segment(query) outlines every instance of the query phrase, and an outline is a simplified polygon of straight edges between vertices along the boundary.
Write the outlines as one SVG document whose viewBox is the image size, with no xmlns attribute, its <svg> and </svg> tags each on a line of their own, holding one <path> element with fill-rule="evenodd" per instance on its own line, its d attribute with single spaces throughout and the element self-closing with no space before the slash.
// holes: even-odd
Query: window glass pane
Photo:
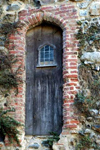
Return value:
<svg viewBox="0 0 100 150">
<path fill-rule="evenodd" d="M 44 50 L 44 46 L 41 50 L 42 53 Z"/>
<path fill-rule="evenodd" d="M 45 61 L 49 61 L 49 52 L 45 52 Z"/>
<path fill-rule="evenodd" d="M 53 47 L 50 47 L 50 51 L 53 51 L 54 50 Z"/>
<path fill-rule="evenodd" d="M 54 56 L 52 51 L 50 54 L 50 61 L 53 61 L 54 60 Z"/>
<path fill-rule="evenodd" d="M 53 64 L 54 60 L 54 51 L 53 47 L 52 47 L 48 45 L 44 46 L 40 51 L 40 57 L 39 55 L 40 59 L 39 57 L 39 63 L 42 65 L 46 65 Z"/>
<path fill-rule="evenodd" d="M 49 51 L 49 45 L 46 45 L 45 47 L 45 51 Z"/>
<path fill-rule="evenodd" d="M 42 58 L 41 57 L 40 62 L 44 62 L 44 58 Z"/>
<path fill-rule="evenodd" d="M 44 61 L 44 53 L 45 55 L 43 48 L 40 52 L 40 60 L 41 62 Z"/>
</svg>

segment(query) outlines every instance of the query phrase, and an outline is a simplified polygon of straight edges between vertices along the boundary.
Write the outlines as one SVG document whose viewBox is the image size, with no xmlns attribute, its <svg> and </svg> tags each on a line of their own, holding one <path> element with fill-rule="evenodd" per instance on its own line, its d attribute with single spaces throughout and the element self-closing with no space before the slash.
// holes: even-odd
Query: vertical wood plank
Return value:
<svg viewBox="0 0 100 150">
<path fill-rule="evenodd" d="M 49 25 L 45 23 L 40 26 L 38 26 L 34 28 L 27 32 L 26 39 L 26 48 L 27 52 L 26 57 L 26 125 L 25 129 L 27 135 L 48 135 L 50 131 L 55 132 L 56 132 L 60 134 L 62 127 L 62 76 L 62 33 L 61 29 L 53 25 Z M 55 45 L 56 49 L 55 50 L 55 58 L 57 65 L 56 67 L 45 67 L 37 68 L 38 60 L 38 48 L 41 44 L 42 45 L 46 43 L 51 43 L 49 44 Z"/>
</svg>

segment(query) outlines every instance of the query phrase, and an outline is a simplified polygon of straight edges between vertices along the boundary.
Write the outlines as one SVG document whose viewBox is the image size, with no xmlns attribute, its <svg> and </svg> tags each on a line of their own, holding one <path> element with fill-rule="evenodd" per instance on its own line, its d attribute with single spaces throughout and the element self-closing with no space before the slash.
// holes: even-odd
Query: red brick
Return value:
<svg viewBox="0 0 100 150">
<path fill-rule="evenodd" d="M 29 16 L 35 12 L 36 10 L 37 9 L 33 8 L 28 10 Z"/>
<path fill-rule="evenodd" d="M 63 116 L 64 120 L 64 124 L 63 129 L 65 128 L 69 128 L 71 129 L 76 128 L 78 123 L 79 123 L 78 120 L 73 120 L 74 116 L 73 118 L 70 113 L 71 111 L 75 117 L 74 112 L 74 111 L 72 107 L 71 107 L 74 102 L 74 98 L 77 92 L 77 90 L 76 91 L 73 89 L 78 89 L 79 88 L 78 83 L 77 64 L 77 48 L 78 40 L 77 42 L 74 38 L 74 30 L 76 30 L 76 22 L 75 17 L 77 20 L 76 11 L 74 10 L 74 6 L 69 5 L 69 2 L 68 5 L 60 5 L 60 7 L 55 8 L 51 6 L 42 6 L 42 8 L 38 9 L 33 8 L 29 8 L 29 10 L 24 10 L 20 12 L 19 13 L 19 19 L 22 20 L 22 25 L 24 21 L 25 23 L 24 27 L 21 28 L 23 29 L 17 29 L 20 35 L 21 36 L 17 35 L 17 31 L 15 36 L 12 34 L 10 37 L 10 39 L 12 43 L 10 43 L 9 47 L 11 54 L 15 54 L 18 55 L 19 62 L 18 63 L 12 67 L 17 68 L 22 62 L 23 68 L 25 62 L 23 55 L 24 55 L 25 51 L 24 44 L 25 46 L 25 36 L 28 29 L 30 25 L 34 25 L 42 21 L 42 15 L 44 10 L 45 10 L 44 15 L 45 20 L 49 21 L 53 23 L 54 22 L 58 25 L 63 29 L 63 35 L 64 43 L 63 48 L 64 46 L 63 61 L 63 75 L 65 79 L 64 81 L 65 83 L 63 87 L 64 92 L 63 93 L 63 97 L 64 101 L 63 106 L 63 112 L 64 112 Z M 19 93 L 15 98 L 12 94 L 12 99 L 15 101 L 12 101 L 12 105 L 16 107 L 16 117 L 18 120 L 23 122 L 22 117 L 21 119 L 20 113 L 23 113 L 25 116 L 24 108 L 25 110 L 24 103 L 24 98 L 23 100 L 24 95 L 22 95 L 24 91 L 23 87 L 23 85 L 18 87 Z M 66 134 L 70 132 L 68 131 L 62 131 L 62 134 Z M 20 71 L 22 74 L 19 76 L 23 77 L 23 69 Z M 66 28 L 67 24 L 67 22 L 69 27 Z M 13 51 L 13 46 L 16 49 L 14 50 Z M 15 46 L 13 43 L 14 40 Z M 55 14 L 53 13 L 55 10 Z M 59 15 L 54 15 L 57 14 Z M 23 36 L 23 40 L 22 38 Z"/>
<path fill-rule="evenodd" d="M 77 91 L 68 91 L 68 94 L 77 94 Z"/>
<path fill-rule="evenodd" d="M 77 69 L 77 66 L 70 66 L 68 67 L 66 68 L 68 69 Z"/>
<path fill-rule="evenodd" d="M 80 124 L 79 123 L 79 121 L 75 120 L 71 120 L 70 123 Z"/>
<path fill-rule="evenodd" d="M 37 22 L 36 16 L 34 14 L 30 17 L 32 17 L 33 23 L 34 24 L 38 23 Z"/>
<path fill-rule="evenodd" d="M 70 66 L 74 66 L 75 65 L 76 67 L 77 63 L 72 62 L 71 61 Z"/>
<path fill-rule="evenodd" d="M 68 59 L 69 62 L 77 62 L 77 59 Z"/>
<path fill-rule="evenodd" d="M 32 18 L 30 17 L 28 17 L 28 19 L 32 26 L 34 23 L 34 22 Z"/>
<path fill-rule="evenodd" d="M 70 116 L 64 116 L 64 119 L 68 119 L 67 120 L 69 119 L 72 120 L 74 118 Z"/>
<path fill-rule="evenodd" d="M 74 90 L 74 87 L 70 87 L 70 90 Z"/>
<path fill-rule="evenodd" d="M 77 125 L 75 124 L 76 125 L 72 124 L 74 125 L 70 124 L 65 126 L 67 128 L 77 128 Z"/>
<path fill-rule="evenodd" d="M 16 36 L 12 35 L 8 38 L 14 40 L 16 39 Z"/>
<path fill-rule="evenodd" d="M 64 75 L 68 78 L 77 78 L 79 76 L 76 74 L 70 74 L 68 75 Z"/>
<path fill-rule="evenodd" d="M 73 82 L 69 83 L 67 83 L 67 86 L 75 85 L 76 87 L 77 84 Z"/>
<path fill-rule="evenodd" d="M 73 100 L 68 100 L 67 102 L 71 104 L 75 101 Z"/>
<path fill-rule="evenodd" d="M 21 16 L 20 15 L 19 20 L 26 20 L 28 18 L 25 16 Z"/>
<path fill-rule="evenodd" d="M 69 131 L 61 131 L 63 132 L 60 134 L 65 135 L 69 134 Z"/>
<path fill-rule="evenodd" d="M 18 15 L 21 16 L 27 16 L 28 15 L 28 11 L 27 10 L 23 10 L 19 12 Z"/>
<path fill-rule="evenodd" d="M 74 95 L 70 95 L 70 99 L 74 99 L 76 97 Z M 73 102 L 74 102 L 74 101 L 73 100 Z"/>
<path fill-rule="evenodd" d="M 74 70 L 69 72 L 73 74 L 74 72 L 75 74 L 79 72 L 76 70 L 75 72 Z M 77 81 L 78 81 L 78 80 L 77 79 Z"/>
<path fill-rule="evenodd" d="M 50 6 L 48 7 L 47 5 L 46 7 L 42 7 L 41 10 L 50 10 L 54 8 Z"/>
<path fill-rule="evenodd" d="M 73 82 L 78 82 L 78 79 L 69 79 Z"/>
</svg>

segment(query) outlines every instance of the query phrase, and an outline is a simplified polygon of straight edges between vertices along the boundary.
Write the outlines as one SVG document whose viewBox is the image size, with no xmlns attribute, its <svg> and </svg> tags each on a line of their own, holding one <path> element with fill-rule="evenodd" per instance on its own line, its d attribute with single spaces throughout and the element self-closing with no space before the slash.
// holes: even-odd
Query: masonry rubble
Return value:
<svg viewBox="0 0 100 150">
<path fill-rule="evenodd" d="M 53 150 L 75 150 L 75 141 L 76 143 L 78 133 L 83 127 L 82 123 L 85 123 L 87 126 L 84 133 L 92 135 L 90 136 L 95 138 L 96 142 L 100 147 L 100 134 L 99 136 L 100 130 L 100 110 L 94 109 L 90 109 L 91 117 L 84 118 L 84 115 L 80 119 L 77 113 L 77 109 L 74 105 L 74 100 L 77 93 L 80 88 L 78 72 L 78 68 L 80 61 L 78 57 L 78 40 L 75 39 L 75 34 L 77 31 L 77 21 L 87 19 L 85 18 L 95 19 L 99 20 L 100 12 L 100 2 L 97 0 L 40 0 L 38 5 L 38 1 L 28 0 L 0 0 L 0 27 L 5 24 L 10 23 L 17 23 L 18 27 L 15 33 L 12 32 L 9 38 L 9 49 L 5 45 L 5 35 L 2 31 L 2 27 L 0 30 L 0 49 L 4 49 L 5 52 L 8 49 L 10 53 L 18 57 L 22 64 L 22 77 L 24 81 L 25 81 L 25 36 L 27 31 L 31 28 L 36 26 L 40 24 L 44 21 L 50 22 L 51 24 L 55 24 L 60 27 L 63 31 L 63 77 L 64 81 L 63 88 L 63 123 L 62 132 L 60 135 L 60 140 L 53 145 Z M 9 144 L 7 137 L 5 139 L 5 143 L 0 142 L 0 146 L 1 150 L 29 150 L 33 149 L 44 150 L 48 150 L 50 149 L 42 144 L 43 140 L 47 139 L 47 136 L 25 136 L 25 132 L 23 128 L 19 137 L 20 138 L 22 147 L 13 146 Z M 15 106 L 16 112 L 15 111 L 16 120 L 20 121 L 25 124 L 25 82 L 21 86 L 19 84 L 19 92 L 16 98 L 12 93 L 9 98 L 9 102 L 10 106 Z M 84 64 L 93 64 L 97 66 L 97 72 L 98 70 L 98 65 L 100 68 L 100 51 L 96 52 L 84 52 L 81 58 L 84 62 Z M 3 97 L 0 92 L 0 106 L 5 107 L 4 105 L 7 100 Z M 100 106 L 100 104 L 98 101 L 97 105 Z M 87 95 L 90 94 L 88 90 Z M 17 100 L 18 105 L 15 104 Z M 87 127 L 91 126 L 91 129 Z M 95 122 L 92 121 L 95 120 Z M 17 68 L 12 68 L 15 69 Z"/>
</svg>

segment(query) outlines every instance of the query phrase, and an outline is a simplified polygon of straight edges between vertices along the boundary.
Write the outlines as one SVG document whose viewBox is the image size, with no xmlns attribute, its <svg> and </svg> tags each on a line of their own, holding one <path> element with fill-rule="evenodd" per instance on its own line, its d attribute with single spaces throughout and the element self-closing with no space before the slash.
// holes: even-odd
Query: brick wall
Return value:
<svg viewBox="0 0 100 150">
<path fill-rule="evenodd" d="M 17 21 L 18 21 L 16 30 L 11 34 L 9 36 L 9 52 L 17 57 L 19 61 L 15 64 L 14 64 L 13 68 L 15 71 L 20 64 L 21 66 L 20 72 L 19 76 L 23 79 L 23 83 L 19 84 L 18 90 L 19 92 L 17 96 L 15 96 L 12 89 L 10 98 L 9 102 L 9 105 L 15 107 L 16 111 L 13 115 L 13 117 L 25 124 L 25 89 L 26 91 L 25 82 L 26 78 L 25 65 L 26 52 L 25 48 L 26 44 L 25 37 L 28 30 L 29 29 L 34 27 L 42 23 L 42 21 L 46 21 L 52 23 L 50 24 L 55 24 L 60 27 L 63 31 L 63 78 L 64 82 L 63 87 L 63 123 L 62 132 L 60 136 L 63 140 L 63 137 L 76 133 L 77 133 L 80 127 L 80 123 L 78 119 L 78 115 L 76 113 L 76 109 L 74 105 L 74 99 L 79 89 L 78 74 L 78 42 L 75 38 L 75 34 L 77 31 L 77 23 L 76 23 L 80 18 L 81 16 L 82 18 L 87 14 L 83 14 L 80 5 L 79 6 L 77 5 L 82 3 L 81 2 L 76 5 L 76 3 L 70 1 L 66 2 L 60 3 L 53 5 L 53 4 L 41 6 L 42 7 L 38 8 L 31 6 L 25 7 L 20 10 L 21 11 L 16 11 L 17 13 Z M 24 129 L 22 129 L 22 130 L 21 142 L 23 146 L 24 140 Z M 7 146 L 8 143 L 7 136 L 5 140 Z M 65 142 L 61 140 L 59 144 L 64 144 Z M 80 7 L 80 12 L 79 14 L 79 9 L 76 7 Z M 91 7 L 92 14 L 93 16 L 93 10 Z M 24 149 L 24 147 L 21 148 Z"/>
<path fill-rule="evenodd" d="M 77 117 L 74 112 L 73 105 L 75 96 L 79 88 L 78 80 L 77 61 L 77 43 L 78 43 L 74 35 L 77 29 L 77 27 L 76 22 L 78 18 L 77 11 L 74 6 L 73 4 L 69 3 L 67 5 L 65 4 L 60 5 L 55 8 L 55 6 L 44 6 L 39 9 L 34 8 L 30 8 L 20 11 L 18 15 L 19 19 L 19 23 L 18 24 L 19 28 L 16 29 L 15 33 L 11 34 L 9 37 L 9 41 L 10 41 L 9 45 L 9 49 L 10 53 L 16 55 L 18 59 L 19 60 L 17 64 L 13 66 L 13 69 L 16 69 L 19 65 L 20 63 L 22 66 L 20 72 L 20 77 L 24 78 L 24 82 L 25 80 L 25 39 L 26 33 L 28 29 L 36 26 L 42 23 L 42 21 L 46 21 L 52 23 L 50 24 L 55 24 L 59 26 L 63 31 L 63 77 L 64 81 L 63 90 L 63 124 L 62 135 L 66 135 L 66 130 L 68 129 L 67 134 L 72 129 L 76 128 L 79 123 L 77 119 Z M 14 116 L 18 121 L 25 122 L 25 82 L 22 83 L 24 84 L 19 85 L 19 89 L 18 87 L 19 92 L 17 96 L 14 96 L 14 94 L 11 95 L 11 101 L 12 99 L 14 100 L 10 102 L 11 106 L 14 106 L 16 110 Z M 68 127 L 69 128 L 71 129 L 69 131 Z"/>
</svg>

